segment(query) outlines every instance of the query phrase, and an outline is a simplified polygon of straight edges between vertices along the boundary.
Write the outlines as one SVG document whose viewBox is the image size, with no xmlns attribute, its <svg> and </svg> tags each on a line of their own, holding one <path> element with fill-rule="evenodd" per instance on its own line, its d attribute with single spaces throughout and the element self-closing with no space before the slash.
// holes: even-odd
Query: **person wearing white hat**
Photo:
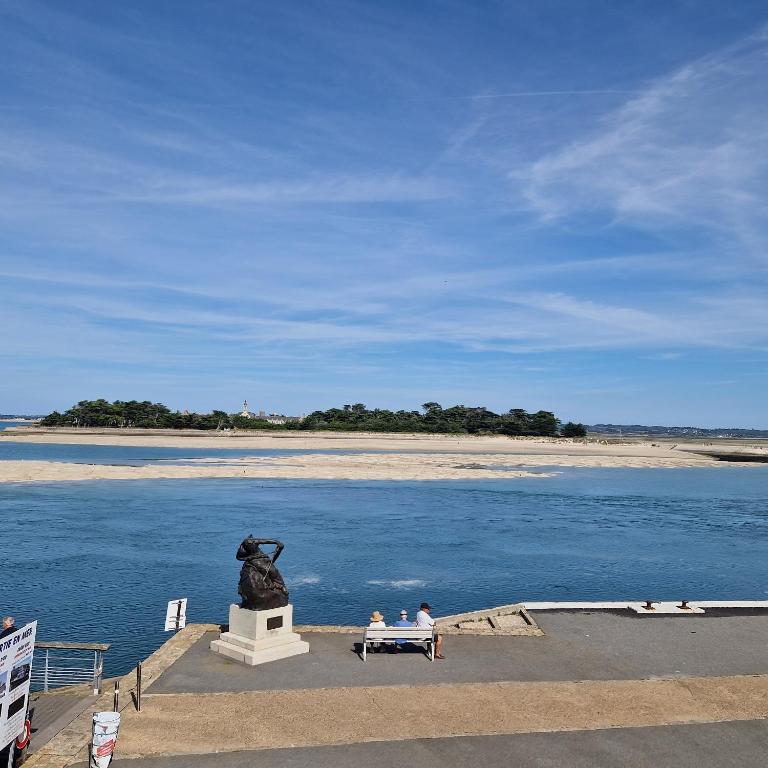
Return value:
<svg viewBox="0 0 768 768">
<path fill-rule="evenodd" d="M 403 609 L 400 612 L 400 617 L 394 626 L 399 627 L 412 627 L 416 625 L 408 619 L 408 614 L 407 610 Z M 395 639 L 395 650 L 398 651 L 402 650 L 403 646 L 409 642 L 405 639 Z"/>
</svg>

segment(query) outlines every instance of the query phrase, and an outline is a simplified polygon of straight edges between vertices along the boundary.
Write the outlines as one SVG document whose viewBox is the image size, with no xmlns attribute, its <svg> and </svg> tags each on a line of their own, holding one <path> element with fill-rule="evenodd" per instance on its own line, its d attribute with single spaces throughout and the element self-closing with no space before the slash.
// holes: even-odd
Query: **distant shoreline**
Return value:
<svg viewBox="0 0 768 768">
<path fill-rule="evenodd" d="M 635 454 L 638 450 L 657 455 L 659 451 L 732 452 L 738 450 L 759 455 L 768 450 L 768 442 L 760 438 L 689 438 L 600 435 L 589 435 L 585 438 L 541 437 L 459 434 L 344 431 L 264 430 L 205 430 L 114 428 L 26 427 L 10 427 L 0 432 L 0 439 L 31 443 L 151 446 L 161 447 L 222 447 L 229 442 L 231 448 L 283 448 L 290 443 L 292 448 L 304 449 L 338 447 L 373 448 L 380 450 L 405 448 L 416 451 L 421 446 L 430 451 L 439 445 L 441 451 L 484 451 L 490 449 L 495 452 L 524 453 L 536 445 L 536 451 L 622 455 Z"/>
<path fill-rule="evenodd" d="M 9 418 L 1 417 L 0 422 L 5 423 L 9 423 L 32 424 L 37 423 L 40 419 L 18 418 Z"/>
</svg>

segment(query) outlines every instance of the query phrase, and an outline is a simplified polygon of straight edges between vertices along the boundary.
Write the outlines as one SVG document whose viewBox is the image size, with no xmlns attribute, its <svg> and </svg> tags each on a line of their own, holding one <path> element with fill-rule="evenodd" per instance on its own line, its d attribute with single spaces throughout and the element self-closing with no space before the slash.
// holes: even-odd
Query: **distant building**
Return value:
<svg viewBox="0 0 768 768">
<path fill-rule="evenodd" d="M 263 420 L 271 424 L 278 425 L 282 425 L 287 423 L 301 420 L 304 416 L 286 416 L 281 414 L 273 413 L 268 414 L 263 410 L 259 410 L 258 414 L 250 411 L 249 412 L 247 399 L 243 404 L 243 409 L 238 415 L 243 418 Z"/>
</svg>

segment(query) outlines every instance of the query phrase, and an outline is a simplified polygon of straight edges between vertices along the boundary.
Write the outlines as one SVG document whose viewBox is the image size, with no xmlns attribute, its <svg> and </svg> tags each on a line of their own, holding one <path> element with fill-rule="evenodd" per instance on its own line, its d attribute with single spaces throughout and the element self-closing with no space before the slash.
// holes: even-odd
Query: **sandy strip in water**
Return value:
<svg viewBox="0 0 768 768">
<path fill-rule="evenodd" d="M 515 438 L 502 436 L 434 435 L 400 433 L 324 432 L 302 432 L 298 431 L 260 432 L 254 431 L 204 432 L 191 430 L 77 429 L 50 430 L 23 427 L 0 430 L 0 446 L 5 442 L 45 444 L 101 445 L 215 449 L 275 449 L 365 451 L 477 453 L 489 454 L 496 453 L 529 455 L 544 454 L 611 457 L 678 458 L 687 451 L 711 450 L 713 443 L 686 441 L 636 439 L 607 441 L 595 439 L 539 438 Z M 738 441 L 741 450 L 762 452 L 768 450 L 768 443 Z M 735 441 L 715 441 L 729 444 Z"/>
<path fill-rule="evenodd" d="M 7 442 L 46 444 L 104 445 L 208 449 L 222 454 L 216 458 L 186 459 L 184 466 L 164 461 L 144 467 L 81 464 L 49 461 L 0 461 L 0 482 L 44 482 L 110 479 L 204 478 L 229 477 L 315 479 L 342 480 L 428 480 L 530 477 L 551 477 L 551 467 L 671 468 L 690 467 L 760 466 L 756 464 L 724 464 L 691 450 L 711 450 L 711 444 L 637 440 L 612 442 L 555 438 L 515 438 L 491 436 L 310 432 L 242 432 L 204 433 L 197 431 L 149 430 L 78 430 L 48 431 L 23 428 L 18 431 L 0 432 L 0 446 Z M 294 449 L 308 452 L 297 456 L 256 456 L 229 459 L 223 449 L 252 450 Z M 342 454 L 311 453 L 333 449 L 347 452 Z M 766 447 L 755 445 L 748 450 L 762 452 Z"/>
<path fill-rule="evenodd" d="M 294 456 L 260 456 L 237 458 L 208 458 L 186 459 L 183 465 L 165 462 L 144 466 L 94 465 L 47 461 L 0 461 L 0 482 L 52 482 L 61 481 L 208 478 L 277 478 L 351 480 L 445 480 L 524 477 L 552 477 L 551 467 L 618 467 L 635 468 L 727 466 L 705 458 L 682 455 L 669 457 L 653 456 L 617 456 L 550 454 L 545 455 L 525 454 L 518 455 L 462 453 L 309 454 Z M 545 466 L 548 471 L 536 470 Z"/>
</svg>

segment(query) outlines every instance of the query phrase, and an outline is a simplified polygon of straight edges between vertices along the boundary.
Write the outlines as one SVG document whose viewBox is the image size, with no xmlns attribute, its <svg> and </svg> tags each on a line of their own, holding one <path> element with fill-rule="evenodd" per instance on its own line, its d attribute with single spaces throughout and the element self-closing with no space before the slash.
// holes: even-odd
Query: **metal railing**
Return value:
<svg viewBox="0 0 768 768">
<path fill-rule="evenodd" d="M 33 690 L 46 692 L 54 688 L 65 686 L 90 683 L 94 694 L 100 693 L 103 670 L 103 656 L 111 645 L 98 643 L 52 642 L 36 642 L 31 677 L 31 686 Z"/>
</svg>

